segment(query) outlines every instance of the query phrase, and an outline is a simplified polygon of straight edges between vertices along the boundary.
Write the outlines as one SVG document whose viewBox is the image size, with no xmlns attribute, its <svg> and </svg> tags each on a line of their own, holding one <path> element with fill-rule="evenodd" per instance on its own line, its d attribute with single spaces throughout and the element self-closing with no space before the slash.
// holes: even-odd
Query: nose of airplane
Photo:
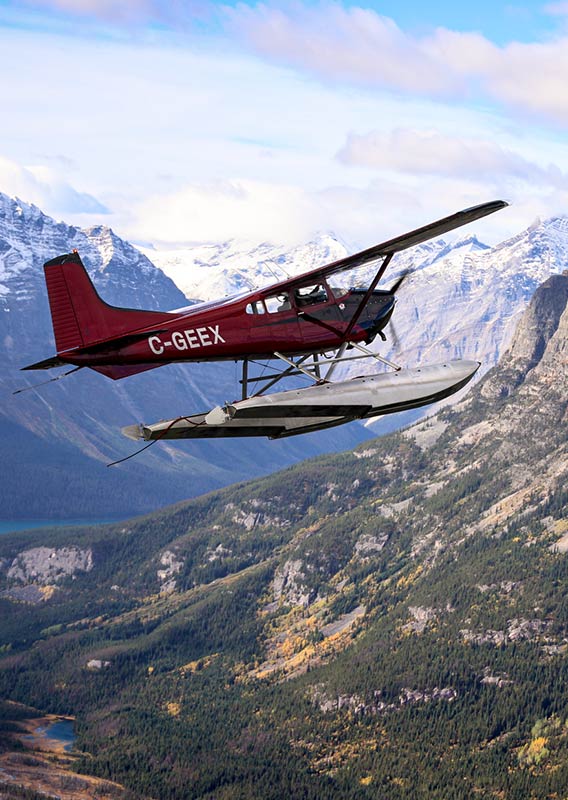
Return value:
<svg viewBox="0 0 568 800">
<path fill-rule="evenodd" d="M 388 294 L 384 299 L 381 309 L 377 315 L 377 320 L 382 319 L 390 316 L 393 310 L 396 303 L 396 298 L 394 294 Z"/>
</svg>

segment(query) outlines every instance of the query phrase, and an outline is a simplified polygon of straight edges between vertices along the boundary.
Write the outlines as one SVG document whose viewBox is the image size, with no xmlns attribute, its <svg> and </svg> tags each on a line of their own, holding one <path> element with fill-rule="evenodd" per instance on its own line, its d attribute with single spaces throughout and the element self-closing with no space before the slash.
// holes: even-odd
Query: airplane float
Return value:
<svg viewBox="0 0 568 800">
<path fill-rule="evenodd" d="M 389 290 L 376 288 L 395 254 L 508 206 L 505 201 L 492 201 L 467 209 L 337 261 L 253 291 L 168 312 L 146 311 L 110 306 L 99 297 L 76 251 L 50 260 L 44 266 L 57 355 L 22 369 L 36 370 L 73 365 L 73 371 L 87 367 L 115 380 L 171 363 L 215 361 L 242 361 L 241 398 L 214 409 L 147 425 L 132 425 L 122 430 L 130 438 L 148 440 L 221 437 L 266 436 L 273 439 L 328 428 L 354 420 L 416 408 L 446 398 L 467 384 L 480 366 L 477 361 L 452 361 L 405 370 L 367 348 L 377 335 L 385 340 L 384 329 L 393 314 L 397 292 L 408 273 L 402 275 Z M 387 366 L 391 371 L 333 382 L 332 377 L 339 363 L 370 357 Z M 377 261 L 377 271 L 367 288 L 337 288 L 332 280 L 338 274 Z M 281 380 L 304 374 L 314 385 L 269 393 Z M 281 367 L 270 374 L 250 375 L 248 367 L 262 360 L 274 361 Z"/>
</svg>

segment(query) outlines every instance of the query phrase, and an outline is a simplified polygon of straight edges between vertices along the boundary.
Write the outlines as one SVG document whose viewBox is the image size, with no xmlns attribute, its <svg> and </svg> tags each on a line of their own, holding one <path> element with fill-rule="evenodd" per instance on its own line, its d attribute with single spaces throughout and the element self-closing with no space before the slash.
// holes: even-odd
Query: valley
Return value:
<svg viewBox="0 0 568 800">
<path fill-rule="evenodd" d="M 460 403 L 404 431 L 367 442 L 344 454 L 320 456 L 261 479 L 228 487 L 128 522 L 93 528 L 53 530 L 47 542 L 38 532 L 0 538 L 1 695 L 49 713 L 75 715 L 79 757 L 72 766 L 78 773 L 116 782 L 141 798 L 368 798 L 383 794 L 390 798 L 559 797 L 568 780 L 566 562 L 568 449 L 567 423 L 568 274 L 551 277 L 537 290 L 498 366 L 488 372 Z"/>
</svg>

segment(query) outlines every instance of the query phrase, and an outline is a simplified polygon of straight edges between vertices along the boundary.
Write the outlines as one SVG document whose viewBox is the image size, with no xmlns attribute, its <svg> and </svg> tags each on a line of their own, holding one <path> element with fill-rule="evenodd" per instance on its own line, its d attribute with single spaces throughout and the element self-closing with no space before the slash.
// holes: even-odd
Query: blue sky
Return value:
<svg viewBox="0 0 568 800">
<path fill-rule="evenodd" d="M 556 26 L 555 17 L 545 11 L 545 3 L 533 0 L 521 3 L 507 2 L 491 2 L 491 0 L 476 0 L 476 2 L 459 2 L 448 0 L 441 2 L 417 2 L 401 3 L 394 0 L 387 0 L 383 2 L 369 2 L 360 4 L 383 15 L 393 18 L 400 27 L 410 30 L 428 29 L 435 27 L 446 27 L 456 30 L 480 32 L 499 45 L 513 40 L 520 41 L 534 41 L 535 36 L 545 36 L 554 32 Z"/>
<path fill-rule="evenodd" d="M 168 247 L 201 241 L 217 241 L 232 237 L 288 243 L 303 241 L 319 230 L 332 230 L 349 242 L 363 246 L 471 204 L 498 197 L 512 200 L 512 208 L 475 227 L 480 237 L 493 242 L 513 234 L 539 217 L 568 212 L 568 156 L 565 133 L 568 122 L 568 2 L 490 3 L 301 2 L 225 3 L 143 0 L 41 0 L 14 3 L 0 0 L 0 45 L 3 56 L 3 78 L 0 84 L 0 190 L 35 203 L 52 215 L 82 225 L 109 223 L 124 237 Z"/>
</svg>

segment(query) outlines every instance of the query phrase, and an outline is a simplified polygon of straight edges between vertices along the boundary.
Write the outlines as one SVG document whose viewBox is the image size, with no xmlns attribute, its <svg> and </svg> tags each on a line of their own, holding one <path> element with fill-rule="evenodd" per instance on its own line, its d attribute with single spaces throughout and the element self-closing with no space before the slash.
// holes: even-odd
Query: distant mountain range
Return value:
<svg viewBox="0 0 568 800">
<path fill-rule="evenodd" d="M 38 390 L 12 396 L 14 389 L 46 380 L 52 373 L 21 373 L 19 368 L 54 354 L 54 345 L 42 264 L 56 255 L 78 249 L 102 297 L 111 304 L 165 310 L 187 306 L 187 298 L 167 276 L 134 247 L 103 226 L 84 230 L 54 221 L 36 207 L 0 194 L 0 389 L 3 395 L 0 417 L 3 457 L 0 464 L 0 478 L 3 488 L 0 518 L 103 517 L 141 512 L 236 481 L 267 472 L 309 456 L 354 445 L 367 436 L 358 424 L 336 431 L 279 442 L 223 441 L 168 444 L 162 442 L 140 457 L 110 470 L 104 464 L 131 453 L 135 447 L 120 434 L 120 426 L 205 410 L 238 394 L 236 367 L 228 364 L 173 366 L 114 382 L 86 370 Z"/>
<path fill-rule="evenodd" d="M 264 441 L 161 443 L 120 467 L 107 470 L 105 464 L 133 451 L 120 432 L 120 426 L 200 411 L 236 397 L 237 377 L 235 365 L 170 366 L 114 383 L 86 370 L 36 391 L 11 396 L 15 389 L 49 377 L 44 373 L 20 373 L 20 367 L 53 354 L 53 341 L 42 269 L 43 261 L 77 247 L 101 295 L 112 304 L 165 310 L 186 305 L 188 299 L 209 299 L 267 283 L 343 257 L 347 248 L 328 233 L 294 250 L 234 242 L 198 246 L 172 252 L 145 250 L 146 255 L 101 225 L 84 230 L 54 221 L 37 208 L 0 194 L 0 387 L 5 396 L 0 411 L 0 430 L 5 448 L 0 472 L 5 488 L 3 517 L 63 517 L 119 515 L 140 512 L 325 452 L 350 447 L 370 435 L 356 423 L 330 431 L 274 443 Z M 514 325 L 535 287 L 549 275 L 560 271 L 568 261 L 568 220 L 560 218 L 540 223 L 492 249 L 470 234 L 452 243 L 437 239 L 397 255 L 385 286 L 407 268 L 415 270 L 401 290 L 394 320 L 402 352 L 390 341 L 374 344 L 383 354 L 406 366 L 463 357 L 483 361 L 482 373 L 494 364 L 510 339 Z M 382 432 L 412 420 L 417 413 L 384 418 L 370 428 Z M 364 283 L 373 270 L 369 268 L 339 278 L 346 283 Z M 358 361 L 344 376 L 375 370 L 377 365 Z"/>
<path fill-rule="evenodd" d="M 548 278 L 535 292 L 512 337 L 510 348 L 461 403 L 402 432 L 361 444 L 351 452 L 322 457 L 243 485 L 229 487 L 137 520 L 92 529 L 45 531 L 0 538 L 0 696 L 58 714 L 76 714 L 79 751 L 73 769 L 120 783 L 138 798 L 276 800 L 284 797 L 401 800 L 564 797 L 568 783 L 568 613 L 565 590 L 568 579 L 568 271 Z M 35 711 L 0 701 L 7 750 L 18 718 L 34 716 Z M 2 775 L 21 775 L 23 761 L 13 747 Z"/>
<path fill-rule="evenodd" d="M 495 364 L 508 345 L 518 319 L 538 285 L 552 274 L 560 272 L 568 265 L 568 218 L 560 217 L 536 223 L 521 233 L 492 248 L 470 233 L 452 242 L 436 239 L 396 255 L 384 280 L 386 287 L 407 269 L 413 272 L 400 291 L 394 321 L 400 343 L 375 341 L 375 348 L 385 356 L 399 360 L 406 367 L 447 359 L 466 358 L 483 362 L 479 377 Z M 267 284 L 341 258 L 347 254 L 347 247 L 330 234 L 321 234 L 308 244 L 288 251 L 266 244 L 253 246 L 245 242 L 232 241 L 168 251 L 144 249 L 145 253 L 191 298 L 207 300 Z M 374 273 L 372 266 L 334 278 L 341 285 L 365 284 Z M 373 371 L 377 366 L 369 363 L 365 369 Z M 363 368 L 357 363 L 357 373 Z"/>
<path fill-rule="evenodd" d="M 537 286 L 552 274 L 561 272 L 568 264 L 568 218 L 558 217 L 535 223 L 528 229 L 492 248 L 469 232 L 452 242 L 436 239 L 396 255 L 384 280 L 384 286 L 391 285 L 403 271 L 412 270 L 411 275 L 401 289 L 391 328 L 387 328 L 387 342 L 375 341 L 373 349 L 404 367 L 461 358 L 481 361 L 476 381 L 495 364 L 510 342 L 516 324 Z M 255 246 L 245 242 L 232 241 L 167 251 L 145 249 L 145 253 L 190 297 L 205 300 L 268 284 L 289 274 L 293 275 L 347 255 L 346 245 L 330 234 L 320 234 L 313 242 L 289 251 L 266 244 Z M 389 432 L 433 412 L 430 407 L 369 421 L 365 425 L 375 433 Z M 336 277 L 338 285 L 366 285 L 374 273 L 372 266 Z M 377 363 L 358 361 L 335 374 L 346 376 L 376 371 Z"/>
</svg>

